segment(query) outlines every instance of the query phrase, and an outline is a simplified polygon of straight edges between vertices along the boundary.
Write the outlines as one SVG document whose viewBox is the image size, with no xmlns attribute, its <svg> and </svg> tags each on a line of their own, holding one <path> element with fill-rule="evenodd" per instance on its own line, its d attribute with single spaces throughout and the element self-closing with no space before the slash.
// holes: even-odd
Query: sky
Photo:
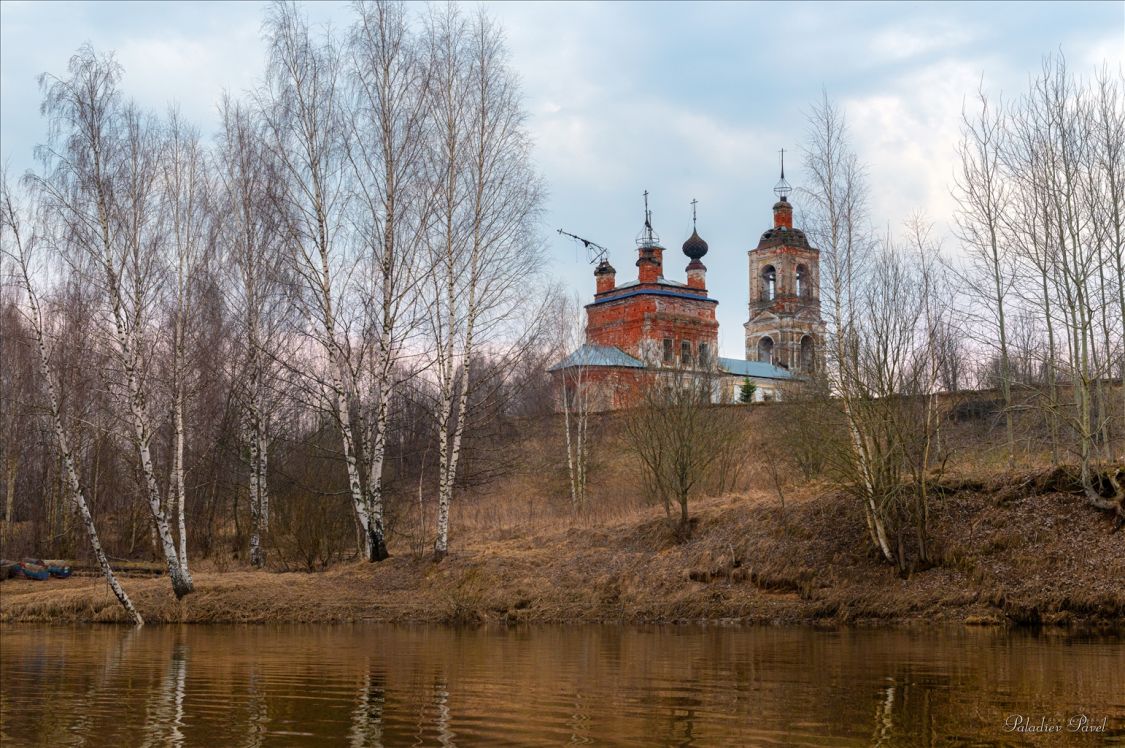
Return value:
<svg viewBox="0 0 1125 748">
<path fill-rule="evenodd" d="M 691 231 L 691 199 L 698 199 L 699 232 L 708 242 L 708 287 L 718 306 L 721 354 L 743 358 L 742 325 L 747 319 L 747 253 L 770 223 L 780 148 L 787 151 L 786 178 L 796 188 L 803 186 L 800 159 L 810 107 L 825 93 L 843 108 L 858 156 L 870 175 L 872 220 L 894 231 L 915 210 L 927 214 L 949 253 L 957 254 L 951 189 L 962 108 L 980 86 L 1014 100 L 1048 53 L 1062 51 L 1076 72 L 1090 73 L 1104 62 L 1116 70 L 1125 63 L 1125 3 L 1119 2 L 961 3 L 508 2 L 484 4 L 504 28 L 514 68 L 519 72 L 535 147 L 534 160 L 549 189 L 541 232 L 549 263 L 547 272 L 587 303 L 593 294 L 592 268 L 574 243 L 554 233 L 559 227 L 607 246 L 621 282 L 635 277 L 635 238 L 643 222 L 642 192 L 649 191 L 654 227 L 664 241 L 666 277 L 682 281 L 687 260 L 678 250 Z M 23 2 L 0 1 L 0 158 L 13 178 L 34 166 L 33 147 L 45 139 L 37 76 L 44 72 L 64 74 L 69 57 L 83 42 L 116 53 L 125 70 L 123 90 L 144 106 L 160 111 L 173 102 L 209 136 L 218 129 L 217 103 L 224 90 L 238 95 L 256 85 L 266 59 L 260 29 L 266 5 L 256 2 Z M 351 18 L 347 3 L 307 3 L 311 21 L 344 29 Z"/>
</svg>

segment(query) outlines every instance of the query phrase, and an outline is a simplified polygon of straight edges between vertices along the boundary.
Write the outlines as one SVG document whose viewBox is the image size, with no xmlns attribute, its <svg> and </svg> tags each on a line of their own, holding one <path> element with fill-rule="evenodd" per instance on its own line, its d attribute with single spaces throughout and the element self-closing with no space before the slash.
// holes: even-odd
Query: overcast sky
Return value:
<svg viewBox="0 0 1125 748">
<path fill-rule="evenodd" d="M 961 108 L 983 77 L 989 89 L 1017 96 L 1046 53 L 1062 49 L 1075 69 L 1086 73 L 1105 61 L 1117 69 L 1125 57 L 1125 3 L 1096 3 L 714 3 L 487 3 L 506 31 L 514 65 L 520 73 L 536 146 L 535 159 L 551 190 L 542 232 L 551 258 L 551 272 L 588 301 L 593 291 L 592 269 L 572 244 L 552 232 L 560 227 L 608 246 L 620 281 L 635 277 L 635 237 L 642 223 L 641 191 L 650 190 L 654 226 L 666 245 L 665 275 L 683 281 L 686 261 L 678 249 L 690 232 L 690 200 L 699 199 L 699 232 L 710 243 L 708 286 L 718 301 L 722 355 L 742 357 L 747 295 L 746 253 L 769 224 L 779 147 L 795 154 L 786 164 L 790 183 L 802 185 L 798 153 L 805 139 L 807 110 L 824 89 L 844 107 L 858 152 L 870 171 L 874 220 L 894 228 L 913 210 L 925 210 L 953 252 L 950 186 Z M 237 93 L 253 86 L 265 62 L 260 30 L 265 6 L 256 2 L 52 3 L 3 1 L 0 5 L 0 154 L 12 177 L 33 166 L 32 148 L 45 137 L 36 78 L 40 72 L 64 73 L 69 56 L 84 42 L 116 53 L 126 72 L 123 87 L 140 103 L 159 110 L 173 100 L 209 135 L 217 128 L 216 102 L 224 89 Z M 320 2 L 307 5 L 312 20 L 342 27 L 349 23 L 348 5 Z"/>
</svg>

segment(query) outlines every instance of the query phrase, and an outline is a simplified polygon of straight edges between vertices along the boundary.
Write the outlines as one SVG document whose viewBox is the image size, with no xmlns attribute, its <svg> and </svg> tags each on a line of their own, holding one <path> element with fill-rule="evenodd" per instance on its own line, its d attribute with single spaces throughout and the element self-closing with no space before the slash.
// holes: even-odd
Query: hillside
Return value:
<svg viewBox="0 0 1125 748">
<path fill-rule="evenodd" d="M 957 621 L 973 624 L 1035 624 L 1120 627 L 1125 619 L 1125 533 L 1114 533 L 1111 518 L 1088 507 L 1080 497 L 1053 490 L 1050 473 L 965 483 L 942 498 L 935 514 L 934 538 L 941 557 L 939 566 L 902 578 L 867 549 L 859 509 L 842 496 L 814 491 L 788 501 L 784 514 L 775 496 L 754 489 L 696 502 L 693 538 L 678 544 L 655 507 L 632 508 L 604 521 L 521 521 L 487 531 L 463 516 L 465 531 L 451 556 L 439 565 L 405 551 L 380 564 L 346 563 L 317 574 L 202 570 L 196 573 L 196 592 L 177 605 L 164 579 L 127 578 L 124 584 L 148 622 L 341 622 L 348 621 L 543 622 L 620 621 L 639 622 L 713 620 L 765 623 L 859 624 Z M 11 579 L 0 584 L 0 621 L 78 622 L 123 620 L 103 581 L 90 577 L 40 583 Z"/>
</svg>

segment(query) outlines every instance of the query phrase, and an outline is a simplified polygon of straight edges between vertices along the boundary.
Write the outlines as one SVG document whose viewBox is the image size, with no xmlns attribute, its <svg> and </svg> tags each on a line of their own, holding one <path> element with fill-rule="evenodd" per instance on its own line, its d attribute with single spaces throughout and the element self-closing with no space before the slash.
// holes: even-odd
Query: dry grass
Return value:
<svg viewBox="0 0 1125 748">
<path fill-rule="evenodd" d="M 1000 623 L 1125 626 L 1125 532 L 1114 533 L 1112 519 L 1052 482 L 1049 471 L 1004 474 L 995 453 L 966 446 L 950 465 L 947 489 L 934 506 L 933 542 L 939 565 L 903 579 L 871 553 L 859 508 L 824 485 L 787 486 L 784 514 L 759 456 L 776 410 L 768 406 L 747 410 L 746 466 L 731 494 L 695 501 L 692 538 L 678 543 L 658 507 L 645 500 L 613 416 L 598 416 L 589 505 L 576 514 L 570 507 L 557 423 L 545 418 L 515 447 L 518 469 L 482 491 L 461 496 L 453 507 L 452 555 L 436 566 L 424 554 L 429 545 L 402 526 L 386 563 L 342 563 L 318 574 L 257 572 L 222 561 L 196 563 L 196 591 L 178 604 L 164 578 L 125 578 L 125 586 L 148 622 L 335 622 L 348 621 L 501 622 L 662 621 L 733 619 L 749 622 L 862 623 L 961 621 L 980 626 Z M 92 622 L 125 620 L 104 582 L 90 577 L 39 583 L 13 579 L 0 583 L 0 621 Z M 959 444 L 981 444 L 980 425 L 968 424 L 946 434 Z"/>
<path fill-rule="evenodd" d="M 338 622 L 342 621 L 517 622 L 736 620 L 751 622 L 860 623 L 959 621 L 978 625 L 995 623 L 1121 625 L 1125 617 L 1125 534 L 1113 534 L 1111 520 L 1086 506 L 1080 498 L 1055 492 L 1026 491 L 1017 501 L 1005 498 L 1003 480 L 983 490 L 954 490 L 944 499 L 934 535 L 946 561 L 937 567 L 902 579 L 867 551 L 860 514 L 842 496 L 795 496 L 784 523 L 775 498 L 761 491 L 699 501 L 692 539 L 678 544 L 656 508 L 620 509 L 618 518 L 581 517 L 570 523 L 544 511 L 531 512 L 527 520 L 492 528 L 485 513 L 476 525 L 467 517 L 451 556 L 439 565 L 406 553 L 379 564 L 349 563 L 319 574 L 238 571 L 196 573 L 196 592 L 177 604 L 165 579 L 126 578 L 125 585 L 148 622 Z M 92 577 L 40 583 L 11 579 L 0 584 L 0 621 L 92 622 L 124 620 L 104 583 Z"/>
</svg>

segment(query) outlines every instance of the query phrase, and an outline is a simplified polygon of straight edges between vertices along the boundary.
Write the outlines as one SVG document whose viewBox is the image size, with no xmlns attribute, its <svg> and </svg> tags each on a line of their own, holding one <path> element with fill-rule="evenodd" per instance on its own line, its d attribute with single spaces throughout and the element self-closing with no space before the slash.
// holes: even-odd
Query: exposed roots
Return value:
<svg viewBox="0 0 1125 748">
<path fill-rule="evenodd" d="M 1083 490 L 1087 500 L 1091 505 L 1099 509 L 1115 512 L 1115 531 L 1125 524 L 1125 490 L 1118 479 L 1125 468 L 1118 467 L 1101 473 L 1095 474 L 1090 481 L 1083 484 Z M 1112 490 L 1112 495 L 1106 497 L 1103 493 L 1103 487 Z"/>
</svg>

